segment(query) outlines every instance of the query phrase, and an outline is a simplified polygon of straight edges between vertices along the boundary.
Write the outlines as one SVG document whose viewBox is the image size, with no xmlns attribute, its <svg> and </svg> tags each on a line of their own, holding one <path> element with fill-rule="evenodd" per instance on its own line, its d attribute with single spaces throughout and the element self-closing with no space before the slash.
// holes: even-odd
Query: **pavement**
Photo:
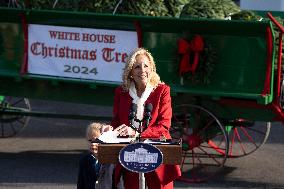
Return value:
<svg viewBox="0 0 284 189">
<path fill-rule="evenodd" d="M 84 138 L 85 134 L 85 128 L 91 122 L 84 120 L 74 120 L 43 118 L 32 118 L 28 126 L 16 136 L 11 138 L 0 139 L 0 189 L 69 189 L 76 188 L 76 184 L 79 158 L 85 151 L 87 144 Z M 283 125 L 279 123 L 272 124 L 271 136 L 265 145 L 252 154 L 248 156 L 236 159 L 231 159 L 227 160 L 225 167 L 216 177 L 204 183 L 185 183 L 176 181 L 174 188 L 181 189 L 191 188 L 208 189 L 230 188 L 235 189 L 250 188 L 277 189 L 284 188 L 284 165 L 283 161 L 284 153 L 284 129 Z M 99 107 L 81 106 L 70 104 L 65 104 L 64 107 L 70 111 L 88 112 L 93 111 L 98 111 L 101 115 L 111 113 L 111 109 Z M 35 102 L 35 107 L 45 108 L 48 111 L 57 111 L 62 113 L 62 105 L 55 105 L 49 102 Z"/>
</svg>

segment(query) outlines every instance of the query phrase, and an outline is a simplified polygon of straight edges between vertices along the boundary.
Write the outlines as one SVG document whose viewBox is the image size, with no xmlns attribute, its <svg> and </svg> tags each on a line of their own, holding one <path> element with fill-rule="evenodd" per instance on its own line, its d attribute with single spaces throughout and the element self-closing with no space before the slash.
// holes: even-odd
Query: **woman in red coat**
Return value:
<svg viewBox="0 0 284 189">
<path fill-rule="evenodd" d="M 113 112 L 114 116 L 111 125 L 118 130 L 121 135 L 134 135 L 136 132 L 129 127 L 129 114 L 132 103 L 137 104 L 137 111 L 136 118 L 142 121 L 143 117 L 145 104 L 151 103 L 153 107 L 151 114 L 151 119 L 147 128 L 142 132 L 141 137 L 144 138 L 163 138 L 170 139 L 171 137 L 169 131 L 171 124 L 172 110 L 171 106 L 170 87 L 159 80 L 160 78 L 156 71 L 156 67 L 152 55 L 146 50 L 142 48 L 137 48 L 131 55 L 126 65 L 123 75 L 123 85 L 115 89 L 114 107 Z M 180 169 L 178 165 L 165 165 L 163 164 L 154 171 L 145 174 L 146 183 L 149 189 L 173 189 L 173 181 L 181 175 Z M 121 174 L 123 177 L 125 189 L 139 189 L 139 177 L 138 173 L 131 172 L 125 169 L 120 165 L 118 165 L 115 171 L 116 180 L 119 181 Z M 138 128 L 140 123 L 134 122 L 134 126 Z"/>
</svg>

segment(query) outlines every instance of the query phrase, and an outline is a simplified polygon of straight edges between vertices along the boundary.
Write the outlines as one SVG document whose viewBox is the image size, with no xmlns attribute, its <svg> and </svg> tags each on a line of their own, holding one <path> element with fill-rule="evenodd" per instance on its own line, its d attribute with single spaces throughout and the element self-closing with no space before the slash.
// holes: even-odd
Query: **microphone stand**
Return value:
<svg viewBox="0 0 284 189">
<path fill-rule="evenodd" d="M 134 140 L 140 142 L 141 142 L 141 133 L 146 129 L 147 129 L 149 122 L 151 118 L 151 114 L 152 110 L 153 107 L 151 103 L 145 105 L 144 110 L 145 111 L 144 118 L 141 120 L 136 118 L 137 110 L 137 104 L 133 103 L 132 102 L 131 107 L 129 117 L 128 116 L 130 123 L 130 127 L 139 133 L 138 137 L 139 138 Z M 139 172 L 139 189 L 145 189 L 146 187 L 146 185 L 145 176 L 143 172 Z M 134 121 L 139 123 L 139 125 L 138 130 L 133 124 Z M 146 124 L 144 129 L 143 129 L 142 125 L 145 120 L 146 122 Z"/>
<path fill-rule="evenodd" d="M 146 184 L 145 177 L 144 173 L 140 172 L 139 173 L 139 189 L 144 189 L 146 188 Z M 143 121 L 144 120 L 135 119 L 135 121 L 139 123 L 139 127 L 138 131 L 139 133 L 138 138 L 138 142 L 141 142 L 141 134 L 143 131 L 142 125 Z"/>
</svg>

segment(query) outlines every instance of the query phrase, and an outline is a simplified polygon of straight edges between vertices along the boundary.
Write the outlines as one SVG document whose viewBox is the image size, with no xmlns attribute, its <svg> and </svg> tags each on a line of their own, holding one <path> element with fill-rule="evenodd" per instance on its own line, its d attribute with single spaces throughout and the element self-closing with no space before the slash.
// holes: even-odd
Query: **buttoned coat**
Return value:
<svg viewBox="0 0 284 189">
<path fill-rule="evenodd" d="M 171 125 L 172 111 L 171 104 L 170 87 L 165 84 L 159 84 L 151 93 L 144 104 L 151 103 L 153 107 L 151 115 L 151 119 L 147 128 L 141 135 L 142 138 L 154 138 L 159 139 L 160 137 L 164 137 L 168 139 L 172 139 L 171 138 L 169 131 Z M 166 165 L 162 164 L 164 165 L 159 166 L 155 171 L 145 174 L 146 181 L 149 189 L 168 188 L 172 188 L 172 183 L 170 183 L 181 175 L 180 169 L 178 165 Z M 113 112 L 113 119 L 111 125 L 115 128 L 123 124 L 129 125 L 129 120 L 128 118 L 132 102 L 132 98 L 129 94 L 129 92 L 125 92 L 122 87 L 118 87 L 115 91 L 114 103 Z M 116 176 L 116 182 L 118 182 L 122 173 L 124 176 L 124 183 L 126 189 L 134 189 L 132 184 L 136 183 L 138 189 L 138 173 L 133 173 L 121 167 L 121 165 L 117 165 L 115 172 Z"/>
</svg>

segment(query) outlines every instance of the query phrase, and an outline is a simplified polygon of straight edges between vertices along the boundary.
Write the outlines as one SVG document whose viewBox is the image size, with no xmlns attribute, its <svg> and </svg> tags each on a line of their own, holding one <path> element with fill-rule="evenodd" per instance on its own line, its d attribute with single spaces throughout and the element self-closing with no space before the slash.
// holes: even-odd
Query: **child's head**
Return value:
<svg viewBox="0 0 284 189">
<path fill-rule="evenodd" d="M 103 124 L 99 123 L 90 123 L 92 124 L 88 125 L 86 132 L 86 137 L 88 141 L 92 141 L 99 137 L 100 136 L 102 132 Z"/>
<path fill-rule="evenodd" d="M 92 124 L 88 125 L 86 132 L 86 137 L 88 141 L 93 141 L 99 137 L 100 137 L 101 133 L 104 132 L 111 130 L 112 130 L 112 127 L 109 125 L 101 123 L 90 123 Z"/>
</svg>

